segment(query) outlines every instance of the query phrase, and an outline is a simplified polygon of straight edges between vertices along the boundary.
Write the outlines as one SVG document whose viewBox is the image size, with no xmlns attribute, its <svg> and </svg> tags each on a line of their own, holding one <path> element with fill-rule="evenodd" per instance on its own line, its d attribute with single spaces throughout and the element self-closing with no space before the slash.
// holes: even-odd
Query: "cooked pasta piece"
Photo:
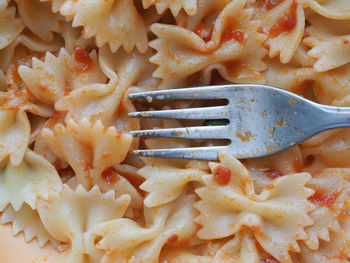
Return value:
<svg viewBox="0 0 350 263">
<path fill-rule="evenodd" d="M 280 55 L 280 61 L 283 63 L 288 63 L 291 59 L 303 37 L 305 22 L 305 17 L 303 9 L 297 0 L 290 0 L 282 1 L 272 2 L 268 0 L 269 6 L 265 5 L 259 5 L 261 10 L 258 13 L 258 19 L 262 21 L 262 29 L 268 38 L 265 44 L 269 47 L 269 57 L 275 57 Z"/>
<path fill-rule="evenodd" d="M 50 243 L 56 247 L 61 244 L 49 234 L 44 227 L 37 211 L 30 208 L 27 204 L 23 204 L 21 208 L 17 211 L 14 210 L 11 205 L 8 205 L 2 213 L 0 217 L 0 223 L 5 224 L 12 223 L 12 230 L 13 236 L 23 232 L 25 242 L 30 242 L 31 240 L 36 239 L 40 247 L 42 247 L 48 242 L 52 242 Z"/>
<path fill-rule="evenodd" d="M 350 197 L 350 169 L 332 169 L 330 168 L 313 175 L 313 177 L 308 186 L 312 188 L 316 191 L 309 199 L 317 208 L 309 214 L 314 221 L 314 225 L 306 228 L 309 239 L 304 241 L 309 248 L 314 250 L 318 249 L 319 245 L 318 238 L 326 241 L 330 241 L 330 231 L 339 232 L 341 231 L 338 219 L 346 213 L 347 203 Z"/>
<path fill-rule="evenodd" d="M 24 28 L 23 21 L 22 23 L 21 19 L 15 17 L 16 11 L 16 7 L 13 6 L 9 7 L 8 6 L 7 0 L 1 0 L 0 3 L 0 50 L 9 45 L 20 33 Z"/>
<path fill-rule="evenodd" d="M 219 156 L 221 164 L 213 163 L 211 165 L 214 175 L 209 175 L 204 178 L 205 182 L 205 187 L 197 188 L 196 192 L 201 199 L 195 206 L 200 211 L 200 215 L 196 221 L 204 227 L 198 231 L 198 236 L 202 239 L 208 239 L 221 238 L 233 235 L 246 228 L 252 231 L 259 244 L 269 253 L 277 259 L 283 262 L 292 262 L 288 252 L 291 251 L 299 252 L 298 240 L 308 239 L 304 228 L 313 224 L 312 220 L 307 214 L 314 209 L 314 205 L 306 199 L 313 194 L 313 190 L 304 186 L 311 178 L 310 174 L 302 173 L 283 176 L 275 179 L 258 195 L 255 194 L 251 177 L 243 165 L 238 161 L 228 154 L 222 153 Z M 228 175 L 217 169 L 226 169 Z"/>
<path fill-rule="evenodd" d="M 50 234 L 59 241 L 71 243 L 70 249 L 62 254 L 62 262 L 86 262 L 84 254 L 88 256 L 89 262 L 98 262 L 102 255 L 102 251 L 98 251 L 95 245 L 95 241 L 97 237 L 92 231 L 95 226 L 112 219 L 122 217 L 126 210 L 130 202 L 130 198 L 127 194 L 116 199 L 112 191 L 102 194 L 96 185 L 90 191 L 86 191 L 82 186 L 78 186 L 75 191 L 71 190 L 67 185 L 63 185 L 62 192 L 50 195 L 48 200 L 40 200 L 38 204 L 38 211 L 45 227 Z"/>
<path fill-rule="evenodd" d="M 30 67 L 22 65 L 18 69 L 18 73 L 34 96 L 44 103 L 53 104 L 67 95 L 72 91 L 81 88 L 86 85 L 92 83 L 104 83 L 107 79 L 97 65 L 97 55 L 95 51 L 91 52 L 90 54 L 84 50 L 77 48 L 71 56 L 65 49 L 61 49 L 57 57 L 48 52 L 45 57 L 45 61 L 42 61 L 34 57 L 32 60 L 32 66 Z"/>
<path fill-rule="evenodd" d="M 257 247 L 257 243 L 253 235 L 250 230 L 243 230 L 237 233 L 234 238 L 230 240 L 224 245 L 220 249 L 216 254 L 214 258 L 213 263 L 235 262 L 239 263 L 250 262 L 259 262 L 266 258 L 262 254 Z"/>
<path fill-rule="evenodd" d="M 349 58 L 350 54 L 350 45 L 348 45 L 350 40 L 350 25 L 349 21 L 342 21 L 332 20 L 316 15 L 315 15 L 308 18 L 308 22 L 311 24 L 306 30 L 307 37 L 303 41 L 304 43 L 313 48 L 308 53 L 309 56 L 317 59 L 317 60 L 313 67 L 316 72 L 323 72 L 337 68 L 350 62 Z"/>
<path fill-rule="evenodd" d="M 349 261 L 350 249 L 349 223 L 349 218 L 343 224 L 341 231 L 337 233 L 332 233 L 330 238 L 332 242 L 322 241 L 321 240 L 319 248 L 316 252 L 309 249 L 304 246 L 302 246 L 300 259 L 302 263 L 313 262 L 332 263 L 347 262 Z"/>
<path fill-rule="evenodd" d="M 94 184 L 101 180 L 101 176 L 103 172 L 112 166 L 121 163 L 126 155 L 130 146 L 132 138 L 131 134 L 121 133 L 114 127 L 105 127 L 99 119 L 94 123 L 90 123 L 87 119 L 83 119 L 80 123 L 70 119 L 65 126 L 61 124 L 56 124 L 53 130 L 45 128 L 42 131 L 42 135 L 45 141 L 50 147 L 50 148 L 57 156 L 71 165 L 78 179 L 78 182 L 88 189 Z"/>
<path fill-rule="evenodd" d="M 190 243 L 197 229 L 194 219 L 196 212 L 193 207 L 196 197 L 192 194 L 189 195 L 183 194 L 180 198 L 164 206 L 160 206 L 156 208 L 145 208 L 146 225 L 143 227 L 131 220 L 127 219 L 116 219 L 106 223 L 95 226 L 94 233 L 102 237 L 101 241 L 97 243 L 97 247 L 105 250 L 104 262 L 121 262 L 131 260 L 136 260 L 136 262 L 154 263 L 158 262 L 158 258 L 162 248 L 165 244 L 172 245 L 176 245 L 185 242 Z"/>
<path fill-rule="evenodd" d="M 147 9 L 148 8 L 154 4 L 156 8 L 158 13 L 162 14 L 163 13 L 169 8 L 174 16 L 176 17 L 179 13 L 182 8 L 185 10 L 188 15 L 195 15 L 197 12 L 197 0 L 159 0 L 155 1 L 151 0 L 142 0 L 143 7 Z"/>
<path fill-rule="evenodd" d="M 60 20 L 62 20 L 59 15 L 54 14 L 50 12 L 50 3 L 44 3 L 39 0 L 16 0 L 18 7 L 18 11 L 25 26 L 30 29 L 33 33 L 42 39 L 47 42 L 51 42 L 54 38 L 54 32 L 60 32 Z M 41 26 L 45 23 L 45 27 Z"/>
<path fill-rule="evenodd" d="M 0 123 L 1 121 L 0 135 L 1 139 L 0 144 L 0 161 L 4 160 L 8 156 L 12 165 L 17 166 L 21 163 L 24 156 L 26 152 L 27 147 L 29 143 L 30 131 L 30 124 L 27 117 L 26 113 L 21 111 L 11 110 L 6 110 L 0 109 Z M 13 143 L 15 140 L 16 144 Z"/>
<path fill-rule="evenodd" d="M 202 176 L 207 173 L 197 169 L 181 169 L 174 167 L 162 165 L 160 166 L 145 166 L 137 172 L 147 180 L 139 187 L 149 193 L 144 200 L 144 204 L 148 207 L 153 207 L 165 204 L 174 200 L 180 196 L 183 191 L 186 184 L 192 181 L 197 182 L 202 182 Z"/>
<path fill-rule="evenodd" d="M 38 198 L 45 200 L 47 200 L 50 194 L 61 192 L 62 187 L 62 183 L 55 168 L 44 158 L 36 154 L 28 149 L 22 161 L 18 167 L 14 166 L 10 163 L 6 163 L 1 167 L 0 176 L 2 184 L 0 186 L 0 211 L 3 211 L 7 205 L 11 205 L 16 212 L 25 204 L 29 205 L 33 209 L 35 209 Z"/>
<path fill-rule="evenodd" d="M 157 54 L 151 58 L 151 62 L 159 66 L 153 75 L 156 77 L 164 79 L 176 79 L 181 83 L 189 76 L 199 71 L 209 69 L 210 71 L 217 69 L 224 78 L 232 82 L 250 83 L 263 82 L 263 77 L 261 73 L 266 67 L 262 60 L 266 53 L 266 51 L 261 45 L 265 39 L 264 34 L 258 33 L 259 21 L 251 21 L 253 14 L 251 9 L 244 9 L 245 0 L 239 0 L 228 3 L 221 11 L 216 20 L 211 34 L 209 38 L 203 40 L 200 35 L 187 29 L 171 25 L 153 24 L 151 29 L 159 38 L 151 42 L 150 46 L 157 50 Z M 229 24 L 230 19 L 236 19 L 241 22 L 235 24 Z"/>
<path fill-rule="evenodd" d="M 304 7 L 309 7 L 314 11 L 322 15 L 322 16 L 334 19 L 349 19 L 350 17 L 350 5 L 348 1 L 346 0 L 329 0 L 325 1 L 321 0 L 300 0 Z"/>
<path fill-rule="evenodd" d="M 100 47 L 107 43 L 108 43 L 112 51 L 116 52 L 121 45 L 129 54 L 135 46 L 140 52 L 144 53 L 147 49 L 148 40 L 144 22 L 133 3 L 133 1 L 125 0 L 92 1 L 82 0 L 75 1 L 73 0 L 66 0 L 60 8 L 60 13 L 69 18 L 73 18 L 72 27 L 83 26 L 84 28 L 83 34 L 85 38 L 89 38 L 95 35 L 97 47 Z"/>
</svg>

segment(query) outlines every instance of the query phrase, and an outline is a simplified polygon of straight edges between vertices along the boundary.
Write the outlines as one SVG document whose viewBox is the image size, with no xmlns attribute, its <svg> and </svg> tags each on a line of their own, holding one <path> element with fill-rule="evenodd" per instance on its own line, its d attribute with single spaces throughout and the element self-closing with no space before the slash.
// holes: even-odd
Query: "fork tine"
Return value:
<svg viewBox="0 0 350 263">
<path fill-rule="evenodd" d="M 145 137 L 158 137 L 173 138 L 196 139 L 229 139 L 229 130 L 230 130 L 229 126 L 205 126 L 203 127 L 198 127 L 180 128 L 160 129 L 148 130 L 132 131 L 130 132 L 133 136 L 138 137 L 144 136 Z"/>
<path fill-rule="evenodd" d="M 130 94 L 128 99 L 141 100 L 147 100 L 150 102 L 153 100 L 194 100 L 217 99 L 221 99 L 225 98 L 225 94 L 222 92 L 228 88 L 225 86 L 209 86 L 207 87 L 200 87 L 186 88 L 169 90 L 153 91 L 145 92 Z"/>
<path fill-rule="evenodd" d="M 215 147 L 204 147 L 184 148 L 166 149 L 144 150 L 135 150 L 134 153 L 139 156 L 143 157 L 166 158 L 192 159 L 201 160 L 218 160 L 218 152 L 228 150 L 228 146 L 217 146 Z"/>
<path fill-rule="evenodd" d="M 225 119 L 229 118 L 228 113 L 228 106 L 216 106 L 214 107 L 193 108 L 185 109 L 168 110 L 152 111 L 136 112 L 132 112 L 128 114 L 129 117 L 140 118 L 155 118 L 178 119 Z"/>
</svg>

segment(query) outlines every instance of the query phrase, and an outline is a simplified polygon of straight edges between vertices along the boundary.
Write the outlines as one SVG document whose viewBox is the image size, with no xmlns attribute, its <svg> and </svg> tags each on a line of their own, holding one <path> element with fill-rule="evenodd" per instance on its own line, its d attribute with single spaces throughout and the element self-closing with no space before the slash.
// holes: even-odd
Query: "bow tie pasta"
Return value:
<svg viewBox="0 0 350 263">
<path fill-rule="evenodd" d="M 249 83 L 265 84 L 296 93 L 316 102 L 329 105 L 350 106 L 350 0 L 0 0 L 0 222 L 15 235 L 23 235 L 23 242 L 32 242 L 40 247 L 48 246 L 58 253 L 59 262 L 70 263 L 324 263 L 341 263 L 350 261 L 350 130 L 336 129 L 319 134 L 302 143 L 275 155 L 241 161 L 223 151 L 217 162 L 139 158 L 132 151 L 142 149 L 214 146 L 222 142 L 214 140 L 193 140 L 158 138 L 133 138 L 128 132 L 139 129 L 170 128 L 204 125 L 198 121 L 129 118 L 127 113 L 135 111 L 179 109 L 212 105 L 211 101 L 133 101 L 128 99 L 130 93 L 194 86 Z M 1 262 L 8 263 L 6 256 Z"/>
</svg>

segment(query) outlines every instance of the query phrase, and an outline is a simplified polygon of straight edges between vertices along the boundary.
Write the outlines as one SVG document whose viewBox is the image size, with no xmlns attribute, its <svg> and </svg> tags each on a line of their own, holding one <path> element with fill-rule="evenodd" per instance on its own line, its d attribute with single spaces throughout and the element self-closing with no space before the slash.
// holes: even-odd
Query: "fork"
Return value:
<svg viewBox="0 0 350 263">
<path fill-rule="evenodd" d="M 197 120 L 229 120 L 228 125 L 190 127 L 133 131 L 129 132 L 134 136 L 192 139 L 226 139 L 230 141 L 229 145 L 219 146 L 166 149 L 137 150 L 133 152 L 139 156 L 147 157 L 193 159 L 202 160 L 216 160 L 220 151 L 227 151 L 237 158 L 250 158 L 266 156 L 282 151 L 297 144 L 322 131 L 334 128 L 350 127 L 350 107 L 339 107 L 322 105 L 311 101 L 287 91 L 264 85 L 243 85 L 231 85 L 209 86 L 170 90 L 154 91 L 130 94 L 129 98 L 133 100 L 145 100 L 149 102 L 156 100 L 209 100 L 226 99 L 228 105 L 183 109 L 136 112 L 129 113 L 129 117 L 144 118 L 186 119 Z"/>
</svg>

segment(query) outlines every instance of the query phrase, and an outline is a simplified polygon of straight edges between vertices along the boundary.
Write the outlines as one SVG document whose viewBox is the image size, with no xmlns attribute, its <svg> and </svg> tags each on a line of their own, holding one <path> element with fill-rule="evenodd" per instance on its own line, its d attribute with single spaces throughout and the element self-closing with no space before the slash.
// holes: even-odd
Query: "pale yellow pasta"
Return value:
<svg viewBox="0 0 350 263">
<path fill-rule="evenodd" d="M 52 41 L 54 37 L 53 32 L 58 32 L 60 29 L 60 20 L 63 20 L 57 15 L 49 12 L 50 8 L 50 3 L 44 3 L 39 0 L 16 0 L 18 6 L 18 10 L 22 20 L 25 26 L 30 29 L 33 33 L 45 41 L 50 42 Z M 45 27 L 41 26 L 45 23 Z"/>
<path fill-rule="evenodd" d="M 340 225 L 337 219 L 340 215 L 346 211 L 347 203 L 350 197 L 350 170 L 346 169 L 333 169 L 326 169 L 320 172 L 320 174 L 315 174 L 313 178 L 308 185 L 316 190 L 315 196 L 322 194 L 327 193 L 331 199 L 336 197 L 336 200 L 328 207 L 321 203 L 316 203 L 317 208 L 309 215 L 314 220 L 314 225 L 306 228 L 306 230 L 309 236 L 309 239 L 305 241 L 308 247 L 314 250 L 318 249 L 319 244 L 318 240 L 321 239 L 326 241 L 330 241 L 329 231 L 341 232 Z"/>
<path fill-rule="evenodd" d="M 235 235 L 235 237 L 222 246 L 215 256 L 213 262 L 217 263 L 226 262 L 231 262 L 229 261 L 241 263 L 246 262 L 258 262 L 263 258 L 258 251 L 256 243 L 252 233 L 248 230 L 244 230 Z"/>
<path fill-rule="evenodd" d="M 277 7 L 266 12 L 261 12 L 258 17 L 262 20 L 263 30 L 268 34 L 269 38 L 265 43 L 269 48 L 269 56 L 274 57 L 280 55 L 280 61 L 283 63 L 287 63 L 291 60 L 293 55 L 297 48 L 302 38 L 305 24 L 305 17 L 303 9 L 295 0 L 286 0 L 281 2 Z M 276 35 L 273 30 L 274 25 L 278 23 L 280 18 L 284 16 L 289 17 L 295 16 L 296 24 L 292 30 Z"/>
<path fill-rule="evenodd" d="M 60 13 L 65 16 L 69 17 L 73 17 L 72 27 L 83 26 L 84 28 L 83 34 L 86 39 L 95 35 L 97 46 L 101 47 L 107 42 L 113 52 L 118 50 L 121 45 L 129 53 L 136 46 L 140 52 L 145 52 L 147 49 L 147 38 L 146 29 L 142 17 L 138 14 L 137 10 L 132 1 L 126 0 L 91 1 L 83 0 L 76 1 L 68 0 L 60 7 Z"/>
<path fill-rule="evenodd" d="M 195 199 L 193 194 L 189 195 L 183 194 L 180 198 L 167 205 L 149 209 L 145 207 L 146 227 L 142 228 L 132 220 L 124 219 L 117 219 L 110 222 L 95 227 L 94 233 L 102 237 L 102 239 L 97 245 L 98 248 L 103 248 L 107 252 L 102 262 L 123 262 L 127 257 L 138 262 L 147 262 L 154 263 L 158 262 L 158 258 L 161 250 L 164 245 L 175 236 L 175 240 L 170 242 L 173 244 L 178 244 L 192 237 L 197 228 L 194 219 L 197 213 L 193 206 Z"/>
<path fill-rule="evenodd" d="M 150 166 L 146 166 L 141 169 L 137 172 L 147 180 L 139 187 L 143 190 L 150 192 L 144 200 L 144 204 L 148 207 L 152 207 L 162 205 L 169 202 L 174 200 L 180 196 L 186 184 L 192 181 L 202 182 L 202 177 L 206 173 L 197 169 L 181 169 L 173 167 L 161 166 L 155 167 Z"/>
<path fill-rule="evenodd" d="M 181 9 L 182 8 L 190 15 L 195 15 L 197 11 L 197 0 L 160 0 L 156 1 L 150 0 L 142 0 L 143 6 L 144 8 L 148 8 L 153 5 L 155 5 L 158 13 L 162 13 L 167 9 L 169 8 L 174 16 L 177 16 Z"/>
<path fill-rule="evenodd" d="M 36 204 L 38 197 L 47 200 L 51 194 L 56 194 L 61 191 L 62 187 L 61 181 L 55 169 L 47 160 L 31 151 L 28 149 L 20 165 L 16 167 L 9 163 L 2 163 L 0 174 L 2 184 L 0 186 L 0 195 L 1 199 L 0 204 L 0 210 L 3 211 L 5 207 L 10 204 L 16 212 L 21 208 L 24 203 L 28 204 L 32 209 L 36 209 Z"/>
<path fill-rule="evenodd" d="M 44 139 L 54 153 L 62 159 L 71 165 L 76 174 L 79 183 L 88 188 L 94 183 L 96 184 L 100 179 L 101 173 L 113 165 L 118 164 L 125 158 L 131 143 L 132 137 L 130 134 L 121 133 L 114 127 L 104 127 L 101 121 L 99 120 L 92 124 L 85 118 L 80 123 L 76 122 L 72 119 L 68 120 L 66 127 L 61 124 L 56 124 L 53 130 L 45 128 L 41 131 Z"/>
<path fill-rule="evenodd" d="M 75 191 L 71 190 L 67 185 L 64 185 L 62 190 L 59 194 L 53 195 L 46 201 L 40 200 L 38 206 L 38 212 L 48 232 L 59 241 L 66 242 L 70 242 L 70 249 L 66 251 L 62 262 L 86 262 L 84 259 L 84 254 L 88 255 L 89 262 L 97 262 L 102 255 L 101 251 L 97 251 L 94 242 L 97 237 L 92 231 L 95 226 L 106 221 L 123 216 L 126 209 L 130 202 L 130 198 L 127 194 L 115 199 L 113 191 L 102 194 L 97 186 L 93 187 L 90 191 L 86 191 L 82 186 L 78 186 Z"/>
<path fill-rule="evenodd" d="M 28 67 L 23 65 L 18 68 L 18 72 L 24 82 L 33 94 L 36 97 L 41 101 L 48 104 L 55 104 L 55 102 L 63 98 L 65 94 L 91 83 L 105 83 L 106 78 L 97 65 L 97 57 L 96 52 L 92 52 L 90 55 L 93 65 L 92 64 L 93 69 L 88 72 L 81 71 L 75 69 L 79 67 L 78 62 L 75 61 L 72 55 L 69 55 L 65 49 L 61 49 L 57 57 L 48 52 L 46 54 L 44 62 L 34 57 L 32 61 L 32 67 Z"/>
<path fill-rule="evenodd" d="M 16 166 L 20 165 L 25 154 L 29 142 L 30 130 L 30 124 L 27 117 L 25 113 L 23 112 L 12 110 L 0 110 L 0 123 L 1 121 L 0 135 L 2 139 L 0 143 L 0 160 L 3 160 L 9 156 L 11 164 Z M 16 140 L 16 144 L 12 143 Z"/>
<path fill-rule="evenodd" d="M 316 12 L 322 15 L 323 16 L 334 19 L 349 19 L 350 17 L 350 5 L 348 1 L 346 0 L 300 0 L 304 7 L 309 7 Z"/>
<path fill-rule="evenodd" d="M 36 238 L 38 243 L 40 247 L 43 247 L 47 242 L 51 242 L 56 248 L 60 243 L 50 235 L 44 227 L 37 211 L 30 208 L 27 204 L 23 204 L 21 208 L 17 211 L 14 210 L 11 205 L 8 205 L 1 215 L 0 220 L 0 224 L 5 224 L 12 223 L 12 228 L 13 236 L 23 232 L 25 242 L 29 242 L 35 238 Z"/>
<path fill-rule="evenodd" d="M 156 24 L 152 25 L 151 30 L 159 37 L 149 45 L 159 52 L 149 60 L 159 66 L 152 76 L 164 79 L 176 79 L 181 82 L 187 77 L 214 64 L 216 66 L 210 70 L 217 68 L 224 78 L 230 81 L 247 83 L 262 82 L 262 76 L 260 72 L 267 68 L 261 59 L 266 55 L 266 50 L 261 45 L 265 39 L 263 35 L 257 32 L 259 25 L 259 21 L 250 21 L 253 14 L 251 9 L 244 9 L 245 0 L 239 0 L 228 3 L 220 13 L 215 21 L 211 40 L 206 42 L 193 32 L 177 26 Z M 241 23 L 233 28 L 244 32 L 244 42 L 240 43 L 233 39 L 222 43 L 222 35 L 226 27 L 230 28 L 232 27 L 227 21 L 237 17 Z"/>
<path fill-rule="evenodd" d="M 299 247 L 296 241 L 299 239 L 306 239 L 307 235 L 302 227 L 313 225 L 313 220 L 306 214 L 314 209 L 314 206 L 306 199 L 313 194 L 313 190 L 303 186 L 312 178 L 309 174 L 301 174 L 288 175 L 278 178 L 273 181 L 258 195 L 254 194 L 253 184 L 250 176 L 247 171 L 238 161 L 226 154 L 221 154 L 220 159 L 223 164 L 231 170 L 232 175 L 231 180 L 227 186 L 220 187 L 215 182 L 212 175 L 208 175 L 205 179 L 205 187 L 198 188 L 196 192 L 202 199 L 195 205 L 200 212 L 200 216 L 196 220 L 204 227 L 198 232 L 198 236 L 203 239 L 210 239 L 226 237 L 237 233 L 243 228 L 248 228 L 253 232 L 256 239 L 265 250 L 279 260 L 283 262 L 292 262 L 288 252 L 289 250 L 299 252 Z M 221 226 L 219 229 L 215 226 Z"/>
<path fill-rule="evenodd" d="M 331 20 L 315 14 L 314 16 L 307 18 L 311 25 L 305 29 L 308 37 L 304 38 L 303 42 L 313 48 L 308 53 L 309 56 L 317 59 L 316 63 L 313 66 L 314 70 L 318 72 L 324 72 L 341 66 L 349 63 L 349 54 L 350 28 L 350 23 L 346 21 Z"/>
<path fill-rule="evenodd" d="M 16 8 L 14 7 L 8 7 L 8 5 L 7 0 L 1 0 L 0 5 L 0 50 L 9 45 L 19 34 L 22 30 L 23 30 L 24 26 L 21 20 L 22 19 L 15 18 Z"/>
<path fill-rule="evenodd" d="M 279 263 L 342 263 L 350 260 L 350 134 L 348 129 L 336 129 L 319 134 L 283 152 L 262 158 L 239 160 L 223 151 L 216 162 L 138 158 L 132 151 L 136 149 L 148 149 L 211 146 L 226 142 L 165 138 L 134 138 L 127 132 L 140 129 L 169 128 L 206 125 L 211 122 L 128 118 L 128 112 L 151 110 L 168 110 L 212 105 L 212 101 L 135 101 L 127 99 L 130 93 L 194 86 L 249 83 L 266 84 L 295 93 L 322 104 L 350 107 L 350 0 L 67 0 L 0 0 L 0 223 L 25 242 L 36 241 L 40 247 L 52 247 L 57 250 L 58 262 L 71 263 Z M 1 262 L 9 263 L 8 259 L 1 258 Z"/>
</svg>

